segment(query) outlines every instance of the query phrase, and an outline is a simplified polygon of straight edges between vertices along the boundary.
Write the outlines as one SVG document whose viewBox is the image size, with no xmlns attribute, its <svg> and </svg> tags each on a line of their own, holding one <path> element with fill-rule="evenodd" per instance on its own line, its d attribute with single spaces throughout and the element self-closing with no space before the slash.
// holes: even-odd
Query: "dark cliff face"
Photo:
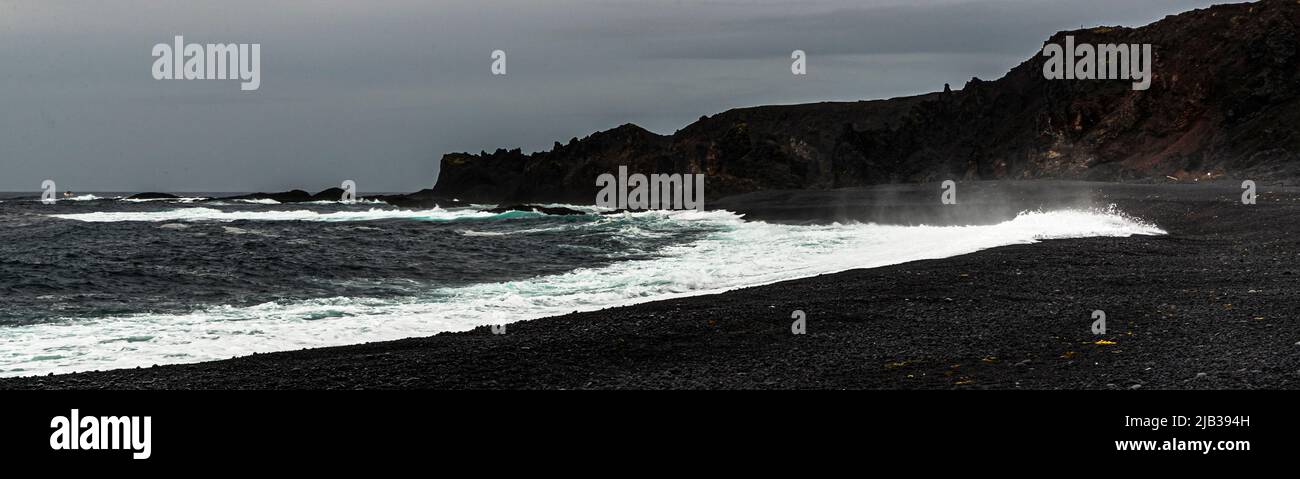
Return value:
<svg viewBox="0 0 1300 479">
<path fill-rule="evenodd" d="M 1185 179 L 1227 175 L 1260 179 L 1300 177 L 1300 0 L 1267 0 L 1250 4 L 1224 5 L 1183 13 L 1140 28 L 1102 27 L 1055 34 L 1048 42 L 1061 44 L 1069 34 L 1080 44 L 1153 44 L 1155 65 L 1150 90 L 1133 91 L 1131 80 L 1044 80 L 1044 56 L 1032 57 L 996 81 L 971 80 L 961 90 L 888 100 L 742 108 L 703 118 L 668 137 L 629 124 L 527 156 L 516 150 L 470 155 L 461 153 L 444 155 L 433 195 L 475 202 L 593 202 L 596 193 L 595 178 L 623 166 L 640 173 L 706 173 L 708 198 L 767 189 L 816 189 L 902 182 L 990 179 L 1066 178 L 1113 181 L 1173 177 Z"/>
</svg>

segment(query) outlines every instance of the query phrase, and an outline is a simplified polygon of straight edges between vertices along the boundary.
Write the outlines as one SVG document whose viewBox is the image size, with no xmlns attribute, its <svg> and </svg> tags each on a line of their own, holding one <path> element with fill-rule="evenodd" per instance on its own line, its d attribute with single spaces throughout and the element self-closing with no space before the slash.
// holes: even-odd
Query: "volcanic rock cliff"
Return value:
<svg viewBox="0 0 1300 479">
<path fill-rule="evenodd" d="M 1047 41 L 1060 44 L 1068 34 L 1081 44 L 1153 44 L 1154 76 L 1150 90 L 1134 91 L 1129 80 L 1045 80 L 1043 74 L 1044 55 L 1034 56 L 995 81 L 971 80 L 960 90 L 886 100 L 742 108 L 703 118 L 667 137 L 629 124 L 527 155 L 516 149 L 476 155 L 455 152 L 442 158 L 440 175 L 431 196 L 453 197 L 472 202 L 593 202 L 596 193 L 595 178 L 626 164 L 633 173 L 706 173 L 708 198 L 767 189 L 819 189 L 886 183 L 946 180 L 1065 178 L 1113 181 L 1174 178 L 1250 177 L 1263 180 L 1300 177 L 1300 0 L 1266 0 L 1255 3 L 1224 5 L 1182 13 L 1141 28 L 1101 27 L 1058 33 Z"/>
</svg>

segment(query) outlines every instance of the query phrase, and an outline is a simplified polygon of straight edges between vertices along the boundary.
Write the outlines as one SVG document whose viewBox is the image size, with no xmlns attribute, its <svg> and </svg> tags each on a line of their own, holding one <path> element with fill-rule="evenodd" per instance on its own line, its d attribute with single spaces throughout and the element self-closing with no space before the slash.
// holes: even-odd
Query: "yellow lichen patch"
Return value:
<svg viewBox="0 0 1300 479">
<path fill-rule="evenodd" d="M 1103 340 L 1098 340 L 1093 344 L 1100 345 L 1112 345 L 1116 344 L 1116 342 L 1102 339 Z"/>
<path fill-rule="evenodd" d="M 911 362 L 906 360 L 905 361 L 901 361 L 886 363 L 884 366 L 885 369 L 894 369 L 903 367 L 908 365 Z"/>
<path fill-rule="evenodd" d="M 994 356 L 989 356 L 981 359 L 981 362 L 988 363 L 994 363 L 998 361 L 998 358 Z"/>
<path fill-rule="evenodd" d="M 962 377 L 957 380 L 954 384 L 959 385 L 965 385 L 972 384 L 975 382 L 972 378 Z"/>
<path fill-rule="evenodd" d="M 1061 357 L 1065 359 L 1070 359 L 1074 358 L 1077 354 L 1076 352 L 1072 351 L 1068 351 L 1064 353 L 1063 353 Z"/>
</svg>

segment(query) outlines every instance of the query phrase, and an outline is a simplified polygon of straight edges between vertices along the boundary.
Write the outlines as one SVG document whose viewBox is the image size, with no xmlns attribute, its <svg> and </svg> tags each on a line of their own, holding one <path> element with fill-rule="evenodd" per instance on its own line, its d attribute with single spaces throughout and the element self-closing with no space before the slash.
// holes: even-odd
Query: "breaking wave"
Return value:
<svg viewBox="0 0 1300 479">
<path fill-rule="evenodd" d="M 587 217 L 588 224 L 623 221 L 633 224 L 675 225 L 683 229 L 708 225 L 712 231 L 696 241 L 670 246 L 648 258 L 632 259 L 521 280 L 454 287 L 428 287 L 409 296 L 394 298 L 339 297 L 265 303 L 248 307 L 210 306 L 179 314 L 137 314 L 64 320 L 6 328 L 0 336 L 0 375 L 79 371 L 214 360 L 247 354 L 405 338 L 630 304 L 718 292 L 841 271 L 961 255 L 993 247 L 1052 239 L 1103 236 L 1160 235 L 1163 229 L 1113 211 L 1067 210 L 1023 213 L 1001 224 L 966 226 L 899 226 L 868 224 L 801 226 L 744 221 L 739 215 L 724 211 L 641 212 Z M 423 210 L 381 210 L 323 213 L 309 211 L 225 212 L 204 207 L 147 213 L 95 213 L 59 216 L 82 221 L 229 221 L 239 219 L 278 221 L 357 221 L 386 218 L 433 219 L 444 220 L 503 216 L 473 211 Z M 483 233 L 463 230 L 469 237 Z"/>
</svg>

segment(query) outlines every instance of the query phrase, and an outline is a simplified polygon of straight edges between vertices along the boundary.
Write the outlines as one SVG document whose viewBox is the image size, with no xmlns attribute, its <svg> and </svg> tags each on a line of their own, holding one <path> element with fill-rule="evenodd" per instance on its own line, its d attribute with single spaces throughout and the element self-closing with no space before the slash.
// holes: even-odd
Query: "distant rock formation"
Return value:
<svg viewBox="0 0 1300 479">
<path fill-rule="evenodd" d="M 139 193 L 130 196 L 126 199 L 136 200 L 159 199 L 177 199 L 181 197 L 172 194 L 155 192 L 147 192 L 143 193 Z"/>
<path fill-rule="evenodd" d="M 970 80 L 962 89 L 887 100 L 741 108 L 702 118 L 671 135 L 659 135 L 629 124 L 525 156 L 519 149 L 444 155 L 435 189 L 417 195 L 483 203 L 563 202 L 592 204 L 598 189 L 595 178 L 624 164 L 637 173 L 706 173 L 708 198 L 768 189 L 819 189 L 889 183 L 946 180 L 1059 178 L 1101 180 L 1189 179 L 1228 176 L 1271 178 L 1300 176 L 1300 41 L 1300 3 L 1294 0 L 1265 0 L 1258 3 L 1223 5 L 1178 14 L 1141 28 L 1101 27 L 1058 33 L 1049 40 L 1058 44 L 1069 34 L 1082 44 L 1154 44 L 1154 81 L 1148 91 L 1133 91 L 1129 80 L 1048 81 L 1042 75 L 1044 56 L 1034 56 L 995 81 Z"/>
<path fill-rule="evenodd" d="M 342 201 L 344 190 L 337 187 L 322 190 L 314 195 L 304 190 L 296 189 L 284 192 L 268 193 L 263 192 L 237 196 L 221 198 L 215 200 L 272 200 L 281 203 L 296 203 L 320 201 Z"/>
<path fill-rule="evenodd" d="M 319 192 L 311 196 L 311 201 L 341 201 L 345 192 L 342 188 L 334 187 Z"/>
<path fill-rule="evenodd" d="M 313 201 L 311 194 L 303 190 L 296 189 L 290 191 L 274 193 L 259 193 L 221 198 L 215 200 L 271 200 L 282 203 L 306 202 Z"/>
<path fill-rule="evenodd" d="M 532 212 L 541 213 L 547 215 L 583 215 L 588 213 L 582 211 L 563 207 L 549 207 L 538 205 L 527 205 L 521 204 L 502 207 L 491 208 L 483 211 L 494 213 L 504 213 L 513 211 Z"/>
</svg>

